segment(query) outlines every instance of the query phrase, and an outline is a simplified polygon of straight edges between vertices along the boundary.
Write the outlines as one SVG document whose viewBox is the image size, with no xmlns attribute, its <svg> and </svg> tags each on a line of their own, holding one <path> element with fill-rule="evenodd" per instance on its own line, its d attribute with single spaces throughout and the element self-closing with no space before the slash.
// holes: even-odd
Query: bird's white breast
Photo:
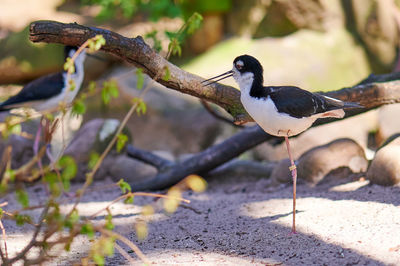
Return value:
<svg viewBox="0 0 400 266">
<path fill-rule="evenodd" d="M 34 106 L 33 106 L 35 110 L 40 111 L 48 110 L 53 109 L 58 107 L 61 102 L 63 102 L 67 105 L 71 103 L 79 91 L 83 81 L 84 75 L 84 61 L 85 55 L 83 52 L 75 59 L 75 68 L 76 66 L 75 72 L 68 77 L 67 73 L 63 73 L 64 86 L 60 94 L 47 100 L 40 102 Z M 74 85 L 72 91 L 68 80 L 73 80 Z"/>
<path fill-rule="evenodd" d="M 249 114 L 261 128 L 269 134 L 277 136 L 284 136 L 288 135 L 291 136 L 296 135 L 309 128 L 316 119 L 313 117 L 295 118 L 283 113 L 279 113 L 270 97 L 264 98 L 255 98 L 246 93 L 242 93 L 241 101 L 246 110 Z"/>
<path fill-rule="evenodd" d="M 249 72 L 241 74 L 234 70 L 234 75 L 233 75 L 241 90 L 241 101 L 244 107 L 249 114 L 262 129 L 271 135 L 280 136 L 293 136 L 298 134 L 309 128 L 318 117 L 317 116 L 313 116 L 301 118 L 295 118 L 283 113 L 279 113 L 274 103 L 270 97 L 264 98 L 258 98 L 250 96 L 250 91 L 254 78 L 253 74 Z"/>
</svg>

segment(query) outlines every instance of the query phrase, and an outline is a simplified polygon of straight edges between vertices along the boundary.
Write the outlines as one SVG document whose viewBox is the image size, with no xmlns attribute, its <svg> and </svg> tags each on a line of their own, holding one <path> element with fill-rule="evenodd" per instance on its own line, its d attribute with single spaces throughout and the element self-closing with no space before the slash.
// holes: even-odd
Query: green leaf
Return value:
<svg viewBox="0 0 400 266">
<path fill-rule="evenodd" d="M 3 215 L 4 212 L 2 208 L 0 208 L 0 219 L 2 219 Z"/>
<path fill-rule="evenodd" d="M 14 192 L 16 193 L 17 200 L 24 208 L 28 206 L 29 204 L 29 199 L 28 195 L 26 191 L 22 189 L 18 189 Z"/>
<path fill-rule="evenodd" d="M 176 55 L 181 56 L 182 50 L 181 45 L 180 47 L 180 43 L 177 38 L 173 38 L 169 44 L 168 49 L 172 55 Z"/>
<path fill-rule="evenodd" d="M 114 225 L 112 222 L 113 215 L 112 217 L 111 213 L 109 213 L 106 217 L 106 221 L 105 228 L 109 230 L 113 230 L 115 226 Z"/>
<path fill-rule="evenodd" d="M 77 209 L 74 209 L 71 213 L 69 217 L 65 220 L 64 225 L 66 227 L 71 229 L 79 220 L 80 217 L 78 213 Z"/>
<path fill-rule="evenodd" d="M 193 34 L 196 30 L 200 28 L 203 18 L 199 13 L 196 12 L 188 19 L 187 24 L 187 30 L 188 34 Z"/>
<path fill-rule="evenodd" d="M 122 193 L 125 194 L 127 192 L 131 192 L 131 185 L 130 187 L 129 183 L 126 182 L 122 179 L 120 179 L 117 183 L 117 184 L 120 188 Z"/>
<path fill-rule="evenodd" d="M 77 115 L 83 115 L 86 111 L 86 107 L 84 103 L 81 99 L 77 99 L 74 103 L 72 108 L 72 112 Z"/>
<path fill-rule="evenodd" d="M 125 204 L 133 204 L 134 200 L 134 196 L 132 195 L 131 195 L 127 197 L 124 201 Z"/>
<path fill-rule="evenodd" d="M 162 69 L 164 69 L 164 74 L 162 78 L 163 80 L 168 81 L 170 80 L 171 76 L 170 70 L 169 70 L 168 66 L 166 66 Z"/>
<path fill-rule="evenodd" d="M 102 94 L 101 92 L 103 102 L 107 105 L 110 101 L 112 97 L 117 98 L 119 95 L 118 86 L 116 81 L 114 80 L 110 80 L 112 81 L 106 81 L 103 83 Z"/>
<path fill-rule="evenodd" d="M 90 81 L 88 87 L 88 91 L 91 93 L 95 91 L 96 87 L 96 82 L 94 81 Z"/>
<path fill-rule="evenodd" d="M 44 178 L 45 182 L 47 182 L 49 186 L 50 191 L 52 195 L 57 197 L 58 196 L 61 194 L 61 189 L 58 182 L 57 183 L 58 179 L 57 174 L 53 172 L 50 172 L 46 174 Z"/>
<path fill-rule="evenodd" d="M 121 152 L 121 151 L 125 146 L 128 140 L 128 136 L 122 133 L 121 133 L 117 136 L 117 140 L 116 147 L 118 153 Z"/>
<path fill-rule="evenodd" d="M 64 62 L 64 70 L 68 72 L 70 74 L 76 73 L 75 72 L 75 66 L 73 61 L 71 60 L 73 59 L 69 57 L 66 60 L 65 64 Z"/>
<path fill-rule="evenodd" d="M 71 81 L 70 79 L 68 83 L 69 85 L 69 89 L 70 91 L 74 91 L 76 87 L 75 80 L 71 79 Z"/>
<path fill-rule="evenodd" d="M 141 90 L 143 88 L 144 82 L 144 78 L 143 69 L 141 68 L 137 68 L 136 71 L 137 81 L 136 83 L 137 89 Z"/>
<path fill-rule="evenodd" d="M 145 114 L 147 110 L 147 106 L 145 102 L 140 98 L 138 97 L 136 97 L 132 99 L 132 103 L 135 104 L 136 104 L 136 111 L 137 115 Z"/>
<path fill-rule="evenodd" d="M 68 155 L 65 155 L 61 157 L 58 163 L 59 167 L 63 168 L 62 174 L 61 177 L 68 180 L 72 179 L 76 176 L 77 172 L 77 165 L 74 158 L 73 157 Z"/>
<path fill-rule="evenodd" d="M 100 157 L 100 155 L 96 152 L 91 152 L 89 157 L 88 168 L 92 170 L 96 164 Z"/>
<path fill-rule="evenodd" d="M 115 240 L 112 238 L 111 237 L 104 239 L 102 242 L 103 253 L 108 256 L 110 256 L 114 254 L 114 248 Z"/>
<path fill-rule="evenodd" d="M 31 220 L 32 220 L 30 216 L 26 215 L 15 214 L 14 217 L 17 225 L 20 226 L 24 225 L 26 223 L 31 222 Z"/>
<path fill-rule="evenodd" d="M 106 42 L 103 36 L 101 35 L 97 35 L 91 39 L 90 40 L 88 44 L 89 50 L 90 52 L 94 52 L 100 50 L 100 49 Z"/>
<path fill-rule="evenodd" d="M 88 223 L 86 224 L 84 224 L 81 229 L 81 234 L 87 235 L 88 237 L 92 239 L 93 238 L 95 234 L 92 224 Z"/>
<path fill-rule="evenodd" d="M 93 256 L 93 261 L 98 265 L 104 265 L 105 261 L 104 256 L 99 253 L 94 253 Z"/>
</svg>

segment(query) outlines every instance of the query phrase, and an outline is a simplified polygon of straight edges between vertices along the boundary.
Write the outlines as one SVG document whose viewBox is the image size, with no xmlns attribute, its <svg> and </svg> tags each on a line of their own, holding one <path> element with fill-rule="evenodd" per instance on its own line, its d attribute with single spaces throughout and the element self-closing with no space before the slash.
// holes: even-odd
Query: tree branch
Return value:
<svg viewBox="0 0 400 266">
<path fill-rule="evenodd" d="M 185 71 L 170 63 L 148 46 L 140 36 L 133 38 L 128 38 L 107 30 L 75 24 L 66 24 L 49 21 L 40 21 L 31 23 L 30 30 L 30 41 L 37 42 L 58 43 L 77 46 L 94 36 L 100 34 L 105 38 L 106 44 L 100 49 L 117 56 L 123 60 L 143 69 L 151 78 L 168 88 L 182 92 L 216 104 L 223 108 L 232 115 L 236 123 L 243 123 L 252 121 L 244 109 L 240 101 L 240 91 L 232 87 L 216 83 L 210 86 L 203 87 L 200 83 L 203 79 Z M 163 168 L 153 179 L 136 184 L 132 184 L 134 191 L 161 189 L 173 185 L 190 174 L 203 174 L 228 161 L 243 152 L 267 140 L 276 140 L 277 138 L 267 134 L 257 126 L 247 128 L 221 143 L 213 146 L 180 163 L 173 164 Z M 356 86 L 346 88 L 321 94 L 347 101 L 360 103 L 364 108 L 346 110 L 346 117 L 353 116 L 387 104 L 400 102 L 400 72 L 382 75 L 371 75 Z M 166 67 L 170 70 L 171 78 L 167 81 L 160 78 L 155 73 L 161 73 Z M 149 158 L 146 153 L 130 153 L 130 155 L 149 163 Z M 335 119 L 322 119 L 316 121 L 315 126 L 335 121 Z"/>
</svg>

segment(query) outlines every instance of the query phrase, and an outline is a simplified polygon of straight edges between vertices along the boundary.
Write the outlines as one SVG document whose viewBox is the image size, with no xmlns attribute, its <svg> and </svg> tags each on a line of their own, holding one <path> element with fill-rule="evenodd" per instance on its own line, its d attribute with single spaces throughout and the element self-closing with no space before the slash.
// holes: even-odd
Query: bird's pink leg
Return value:
<svg viewBox="0 0 400 266">
<path fill-rule="evenodd" d="M 296 208 L 296 192 L 297 174 L 297 169 L 294 163 L 290 150 L 290 146 L 288 136 L 288 135 L 285 136 L 285 140 L 289 157 L 291 164 L 292 165 L 288 168 L 291 172 L 292 177 L 293 181 L 293 213 L 292 232 L 290 233 L 296 234 L 295 220 Z"/>
</svg>

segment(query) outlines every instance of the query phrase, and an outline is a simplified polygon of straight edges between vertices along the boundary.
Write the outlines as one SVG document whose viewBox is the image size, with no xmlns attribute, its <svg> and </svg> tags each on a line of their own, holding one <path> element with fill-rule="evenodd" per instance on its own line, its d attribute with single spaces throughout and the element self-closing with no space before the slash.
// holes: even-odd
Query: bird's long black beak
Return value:
<svg viewBox="0 0 400 266">
<path fill-rule="evenodd" d="M 229 71 L 228 71 L 222 74 L 209 79 L 205 80 L 201 82 L 204 86 L 207 86 L 217 82 L 224 79 L 232 76 L 233 75 L 233 71 L 231 70 Z M 220 79 L 217 79 L 218 78 Z M 215 79 L 217 80 L 214 80 Z"/>
</svg>

